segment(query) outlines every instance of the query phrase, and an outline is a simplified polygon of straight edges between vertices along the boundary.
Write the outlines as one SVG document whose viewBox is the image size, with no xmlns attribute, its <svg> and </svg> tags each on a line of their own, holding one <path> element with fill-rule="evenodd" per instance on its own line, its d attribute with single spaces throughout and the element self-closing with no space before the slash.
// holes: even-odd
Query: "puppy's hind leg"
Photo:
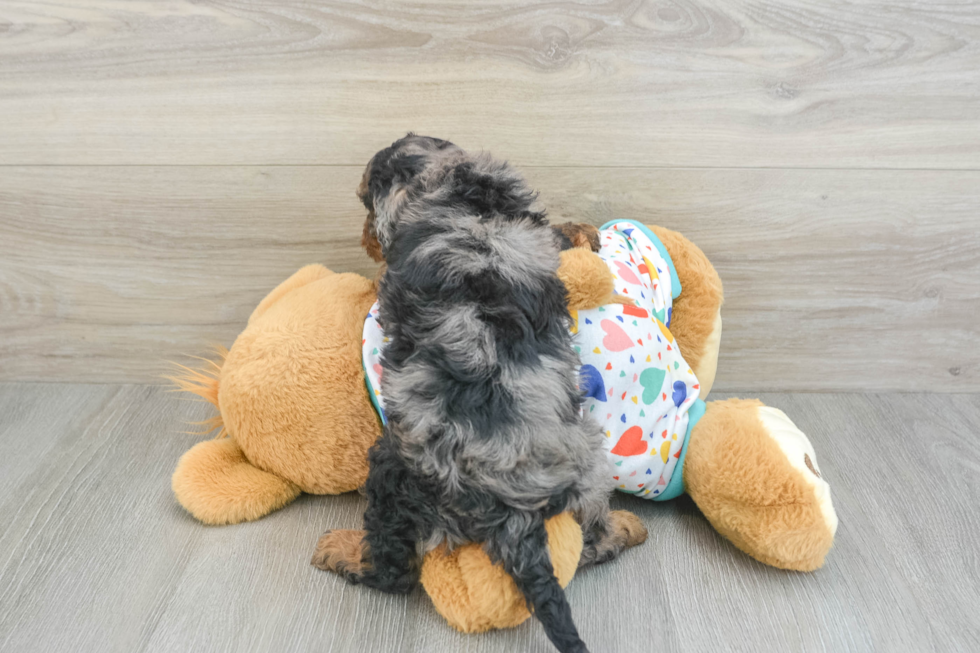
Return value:
<svg viewBox="0 0 980 653">
<path fill-rule="evenodd" d="M 364 541 L 365 531 L 357 530 L 328 530 L 319 539 L 311 561 L 312 566 L 328 571 L 333 571 L 355 582 L 359 580 L 363 567 Z"/>
<path fill-rule="evenodd" d="M 368 502 L 364 517 L 364 531 L 329 531 L 320 538 L 313 561 L 314 566 L 338 572 L 354 585 L 359 583 L 390 593 L 407 593 L 415 587 L 419 580 L 421 564 L 416 548 L 417 539 L 428 535 L 419 531 L 419 517 L 425 514 L 426 507 L 423 498 L 419 496 L 417 485 L 410 479 L 401 461 L 394 453 L 386 438 L 382 437 L 369 453 L 370 469 L 365 488 Z"/>
<path fill-rule="evenodd" d="M 561 653 L 588 653 L 588 649 L 579 636 L 565 595 L 555 575 L 547 547 L 548 538 L 541 515 L 522 513 L 515 513 L 506 520 L 503 527 L 486 542 L 486 548 L 493 561 L 501 563 L 524 596 L 535 617 L 540 621 L 549 639 Z"/>
<path fill-rule="evenodd" d="M 580 568 L 613 560 L 625 549 L 640 544 L 646 540 L 648 533 L 641 520 L 635 514 L 622 510 L 610 511 L 608 504 L 608 493 L 597 491 L 577 513 L 576 517 L 583 529 L 583 548 L 579 563 Z"/>
</svg>

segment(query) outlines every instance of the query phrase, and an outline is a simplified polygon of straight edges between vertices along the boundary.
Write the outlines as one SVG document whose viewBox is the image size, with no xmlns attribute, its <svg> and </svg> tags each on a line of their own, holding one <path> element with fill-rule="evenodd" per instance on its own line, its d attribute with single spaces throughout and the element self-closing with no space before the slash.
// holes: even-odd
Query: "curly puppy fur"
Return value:
<svg viewBox="0 0 980 653">
<path fill-rule="evenodd" d="M 576 630 L 565 595 L 554 574 L 547 548 L 545 519 L 571 509 L 584 528 L 583 564 L 609 561 L 637 538 L 625 521 L 610 518 L 608 502 L 611 491 L 600 426 L 581 415 L 576 369 L 579 362 L 572 348 L 565 288 L 556 275 L 561 245 L 591 244 L 587 230 L 549 227 L 544 212 L 534 207 L 536 196 L 517 171 L 485 154 L 469 154 L 447 141 L 410 134 L 372 157 L 358 192 L 369 213 L 364 230 L 365 249 L 388 266 L 379 283 L 380 320 L 390 341 L 382 359 L 382 382 L 388 425 L 369 454 L 368 501 L 360 564 L 351 564 L 349 542 L 324 543 L 343 564 L 325 565 L 355 581 L 390 592 L 408 592 L 419 580 L 421 550 L 484 541 L 486 552 L 510 574 L 554 645 L 563 652 L 587 651 Z"/>
</svg>

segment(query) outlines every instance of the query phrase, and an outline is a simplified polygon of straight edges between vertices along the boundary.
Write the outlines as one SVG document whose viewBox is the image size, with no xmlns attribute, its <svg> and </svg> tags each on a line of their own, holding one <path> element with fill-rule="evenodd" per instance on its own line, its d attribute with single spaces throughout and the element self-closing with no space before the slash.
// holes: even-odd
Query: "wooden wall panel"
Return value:
<svg viewBox="0 0 980 653">
<path fill-rule="evenodd" d="M 758 0 L 750 3 L 707 0 L 452 3 L 227 0 L 223 2 L 120 0 L 6 0 L 0 7 L 0 164 L 362 164 L 372 152 L 410 129 L 450 138 L 469 148 L 489 148 L 525 165 L 978 168 L 980 153 L 980 5 L 972 1 Z"/>
<path fill-rule="evenodd" d="M 980 387 L 980 329 L 976 318 L 980 302 L 980 172 L 705 169 L 618 169 L 532 168 L 525 170 L 554 216 L 598 223 L 626 216 L 680 230 L 701 246 L 718 268 L 726 285 L 725 321 L 717 388 L 724 391 L 803 390 L 977 391 Z M 0 380 L 153 381 L 165 368 L 161 360 L 205 352 L 211 342 L 230 344 L 263 294 L 303 264 L 319 261 L 336 270 L 371 275 L 376 267 L 358 248 L 363 210 L 354 195 L 360 167 L 269 166 L 215 167 L 13 167 L 0 174 Z"/>
</svg>

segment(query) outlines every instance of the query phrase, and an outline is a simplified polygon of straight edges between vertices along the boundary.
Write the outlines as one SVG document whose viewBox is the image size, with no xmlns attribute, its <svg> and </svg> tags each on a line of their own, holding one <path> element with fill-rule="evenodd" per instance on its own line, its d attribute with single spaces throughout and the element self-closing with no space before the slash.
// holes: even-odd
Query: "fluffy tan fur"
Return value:
<svg viewBox="0 0 980 653">
<path fill-rule="evenodd" d="M 441 615 L 456 629 L 468 633 L 484 632 L 496 628 L 508 628 L 518 625 L 531 616 L 523 598 L 513 581 L 499 565 L 493 565 L 479 544 L 469 544 L 458 548 L 447 555 L 443 546 L 428 553 L 423 562 L 421 582 Z M 581 529 L 570 513 L 564 513 L 546 521 L 552 565 L 561 586 L 566 587 L 575 573 L 583 545 Z"/>
<path fill-rule="evenodd" d="M 361 340 L 364 318 L 375 299 L 373 283 L 356 274 L 328 274 L 292 289 L 252 320 L 235 342 L 222 368 L 218 400 L 225 426 L 253 465 L 292 481 L 306 493 L 333 494 L 356 489 L 367 477 L 366 451 L 380 435 L 380 423 L 366 393 L 361 358 Z"/>
<path fill-rule="evenodd" d="M 714 527 L 744 552 L 764 563 L 786 569 L 809 571 L 819 568 L 835 537 L 824 520 L 818 499 L 811 485 L 805 482 L 800 472 L 789 463 L 777 444 L 770 438 L 758 416 L 759 401 L 730 399 L 722 402 L 711 402 L 691 437 L 684 471 L 685 488 Z"/>
<path fill-rule="evenodd" d="M 250 463 L 233 438 L 223 438 L 198 443 L 181 457 L 172 479 L 172 488 L 179 502 L 200 521 L 213 525 L 237 523 L 256 519 L 291 502 L 301 493 L 300 488 L 287 480 L 259 469 Z"/>
<path fill-rule="evenodd" d="M 364 538 L 366 532 L 362 530 L 333 530 L 326 533 L 319 539 L 310 564 L 320 569 L 334 571 L 345 569 L 355 573 L 362 573 L 363 555 L 365 549 Z"/>
<path fill-rule="evenodd" d="M 172 484 L 179 502 L 203 523 L 224 524 L 257 519 L 290 502 L 302 491 L 323 495 L 355 490 L 367 476 L 366 451 L 380 435 L 380 425 L 366 393 L 360 358 L 360 343 L 363 319 L 374 300 L 374 284 L 355 274 L 336 274 L 317 264 L 304 267 L 272 291 L 253 312 L 248 324 L 231 349 L 201 371 L 188 370 L 173 380 L 179 389 L 195 394 L 214 404 L 220 413 L 204 423 L 206 429 L 220 428 L 231 440 L 226 444 L 203 442 L 184 455 L 174 473 Z"/>
<path fill-rule="evenodd" d="M 280 284 L 265 296 L 253 311 L 248 320 L 249 325 L 263 317 L 271 307 L 293 291 L 320 280 L 329 278 L 336 273 L 319 264 L 312 264 L 303 267 Z"/>
<path fill-rule="evenodd" d="M 205 363 L 205 367 L 201 370 L 192 369 L 177 363 L 172 363 L 180 372 L 164 377 L 174 385 L 174 391 L 188 392 L 197 396 L 218 408 L 218 391 L 220 380 L 221 366 L 228 354 L 228 350 L 222 346 L 216 346 L 215 350 L 218 360 L 200 359 Z M 200 431 L 194 432 L 195 435 L 205 435 L 218 429 L 217 438 L 225 437 L 226 433 L 220 411 L 215 415 L 194 425 L 205 427 Z"/>
<path fill-rule="evenodd" d="M 717 360 L 718 339 L 711 336 L 718 325 L 719 312 L 723 301 L 723 289 L 720 277 L 700 248 L 679 233 L 662 227 L 650 226 L 651 230 L 656 234 L 669 252 L 681 283 L 682 293 L 674 302 L 670 330 L 677 339 L 685 359 L 701 381 L 714 380 L 714 366 Z M 710 369 L 706 369 L 702 363 L 710 364 Z"/>
<path fill-rule="evenodd" d="M 566 287 L 569 310 L 578 310 L 592 308 L 611 303 L 614 291 L 614 279 L 605 263 L 589 249 L 575 248 L 561 252 L 561 264 L 557 274 Z"/>
</svg>

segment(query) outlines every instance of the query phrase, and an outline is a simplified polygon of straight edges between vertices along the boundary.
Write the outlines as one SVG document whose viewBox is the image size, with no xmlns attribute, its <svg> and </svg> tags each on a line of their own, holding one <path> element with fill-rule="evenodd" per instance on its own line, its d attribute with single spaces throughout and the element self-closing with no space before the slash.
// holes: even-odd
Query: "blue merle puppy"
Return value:
<svg viewBox="0 0 980 653">
<path fill-rule="evenodd" d="M 382 436 L 370 451 L 364 531 L 328 531 L 319 541 L 313 564 L 343 574 L 348 580 L 391 592 L 408 592 L 419 582 L 421 555 L 442 543 L 484 542 L 486 552 L 510 574 L 554 645 L 562 652 L 587 652 L 550 562 L 544 521 L 570 509 L 582 525 L 585 542 L 581 565 L 605 562 L 646 537 L 645 529 L 633 514 L 609 510 L 609 477 L 600 426 L 581 414 L 576 372 L 579 363 L 571 341 L 565 288 L 556 275 L 561 246 L 595 245 L 588 230 L 569 225 L 553 230 L 535 203 L 536 195 L 513 168 L 484 154 L 469 154 L 448 141 L 410 134 L 372 157 L 358 193 L 369 212 L 363 244 L 386 268 L 378 281 L 379 319 L 390 342 L 382 357 L 382 384 L 387 422 Z"/>
</svg>

